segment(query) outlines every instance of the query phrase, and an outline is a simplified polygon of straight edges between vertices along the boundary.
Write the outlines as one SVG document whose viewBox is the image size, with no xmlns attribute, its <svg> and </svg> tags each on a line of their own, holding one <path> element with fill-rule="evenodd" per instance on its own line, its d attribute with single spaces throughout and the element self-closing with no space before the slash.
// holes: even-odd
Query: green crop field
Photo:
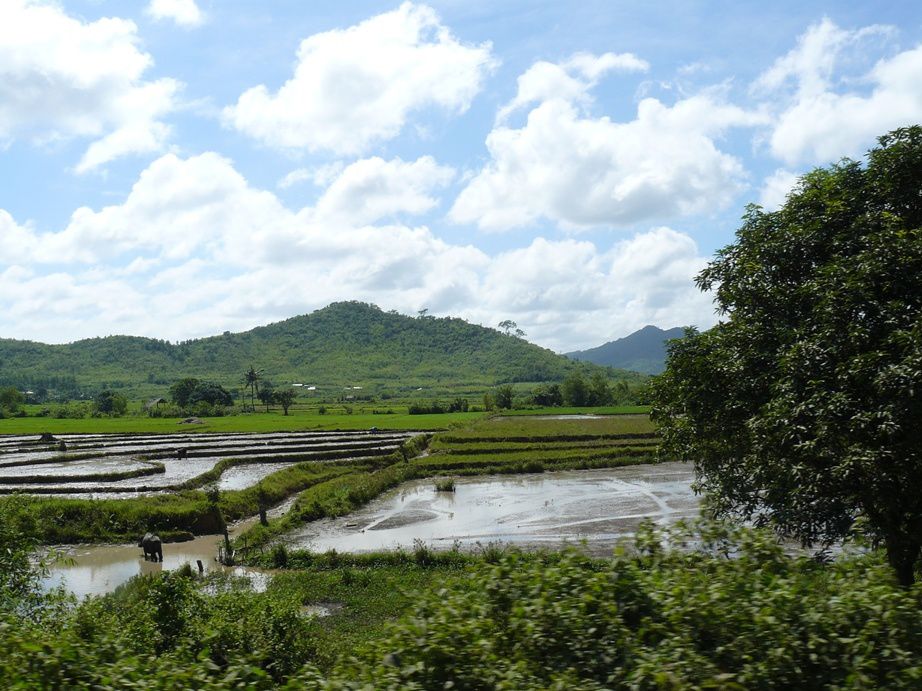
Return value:
<svg viewBox="0 0 922 691">
<path fill-rule="evenodd" d="M 488 419 L 482 423 L 455 429 L 441 438 L 448 443 L 497 440 L 535 442 L 557 439 L 572 441 L 580 439 L 607 438 L 623 438 L 627 435 L 652 435 L 656 431 L 647 414 L 615 415 L 588 419 L 577 416 L 557 418 L 555 409 L 548 409 L 546 416 L 499 416 Z"/>
<path fill-rule="evenodd" d="M 202 418 L 204 424 L 180 424 L 180 419 L 137 416 L 61 419 L 46 417 L 28 417 L 0 419 L 0 435 L 28 435 L 49 432 L 53 434 L 82 433 L 155 433 L 159 434 L 201 432 L 273 432 L 315 430 L 360 430 L 376 427 L 380 429 L 399 430 L 413 429 L 430 430 L 444 429 L 456 424 L 482 419 L 485 414 L 474 412 L 410 415 L 405 412 L 388 414 L 358 413 L 350 414 L 342 412 L 343 408 L 336 408 L 325 414 L 319 414 L 316 407 L 293 408 L 287 417 L 279 411 L 249 413 L 219 417 Z"/>
<path fill-rule="evenodd" d="M 551 409 L 538 407 L 532 408 L 502 411 L 502 416 L 541 416 L 550 414 L 557 415 L 612 415 L 635 414 L 648 414 L 651 406 L 641 405 L 620 405 L 618 406 L 574 407 L 570 406 L 559 407 Z"/>
</svg>

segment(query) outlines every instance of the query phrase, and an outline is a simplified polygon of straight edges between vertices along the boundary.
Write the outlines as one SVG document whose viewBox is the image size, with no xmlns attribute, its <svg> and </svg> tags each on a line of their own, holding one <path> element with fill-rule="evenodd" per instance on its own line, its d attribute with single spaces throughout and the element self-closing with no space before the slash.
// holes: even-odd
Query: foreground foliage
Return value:
<svg viewBox="0 0 922 691">
<path fill-rule="evenodd" d="M 866 168 L 851 160 L 806 174 L 780 211 L 767 213 L 751 206 L 736 239 L 697 277 L 700 288 L 716 291 L 716 305 L 727 318 L 711 330 L 672 343 L 667 370 L 656 387 L 653 418 L 660 424 L 665 448 L 676 457 L 696 461 L 700 486 L 711 498 L 711 508 L 720 514 L 771 521 L 780 531 L 809 543 L 835 541 L 857 527 L 885 545 L 889 560 L 904 584 L 911 584 L 922 547 L 922 399 L 922 182 L 922 126 L 898 130 L 880 139 L 880 146 L 869 152 Z"/>
<path fill-rule="evenodd" d="M 587 558 L 575 551 L 531 555 L 495 550 L 479 557 L 435 556 L 425 550 L 384 558 L 291 555 L 291 561 L 309 569 L 280 573 L 263 595 L 215 584 L 205 592 L 188 570 L 136 579 L 111 595 L 59 611 L 53 619 L 10 613 L 0 614 L 0 674 L 10 688 L 114 687 L 173 688 L 495 689 L 860 688 L 918 688 L 922 678 L 922 587 L 900 588 L 875 554 L 846 557 L 833 564 L 788 556 L 766 535 L 711 527 L 698 534 L 677 534 L 665 549 L 660 536 L 645 531 L 633 546 L 605 560 Z M 327 602 L 334 610 L 323 620 L 304 615 L 303 605 Z"/>
</svg>

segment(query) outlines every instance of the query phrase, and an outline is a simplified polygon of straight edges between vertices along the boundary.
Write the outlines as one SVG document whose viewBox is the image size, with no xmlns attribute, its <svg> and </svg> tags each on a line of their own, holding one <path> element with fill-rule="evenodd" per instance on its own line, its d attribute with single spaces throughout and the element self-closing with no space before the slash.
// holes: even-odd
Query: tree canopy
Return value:
<svg viewBox="0 0 922 691">
<path fill-rule="evenodd" d="M 654 419 L 660 424 L 666 451 L 696 462 L 698 488 L 707 493 L 712 511 L 773 524 L 776 529 L 807 544 L 835 542 L 859 526 L 876 543 L 882 543 L 902 584 L 912 583 L 922 544 L 922 189 L 922 126 L 897 130 L 879 139 L 865 166 L 847 159 L 804 176 L 778 212 L 749 206 L 734 243 L 724 248 L 696 279 L 701 290 L 713 291 L 722 321 L 712 329 L 672 342 L 666 371 L 654 387 Z"/>
<path fill-rule="evenodd" d="M 103 390 L 96 395 L 94 399 L 94 407 L 98 413 L 113 416 L 123 415 L 127 410 L 127 400 L 122 394 L 108 390 Z"/>
<path fill-rule="evenodd" d="M 188 377 L 175 382 L 170 388 L 170 395 L 173 402 L 181 408 L 186 408 L 202 401 L 211 405 L 221 405 L 228 406 L 233 404 L 233 400 L 229 392 L 221 386 L 213 382 L 201 381 L 196 378 Z"/>
</svg>

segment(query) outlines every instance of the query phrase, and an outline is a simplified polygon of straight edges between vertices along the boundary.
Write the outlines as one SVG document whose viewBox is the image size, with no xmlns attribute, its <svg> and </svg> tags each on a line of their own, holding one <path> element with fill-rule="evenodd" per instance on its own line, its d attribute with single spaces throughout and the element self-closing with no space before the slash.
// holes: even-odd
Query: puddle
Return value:
<svg viewBox="0 0 922 691">
<path fill-rule="evenodd" d="M 456 479 L 456 492 L 435 492 L 433 479 L 411 482 L 375 500 L 362 509 L 344 517 L 311 523 L 284 537 L 291 546 L 323 551 L 361 552 L 397 548 L 411 548 L 417 539 L 435 548 L 449 548 L 458 542 L 462 548 L 474 549 L 488 543 L 511 543 L 521 547 L 553 547 L 586 540 L 589 553 L 607 555 L 618 541 L 632 535 L 645 518 L 664 527 L 684 518 L 693 518 L 699 515 L 699 500 L 692 491 L 693 466 L 681 462 L 607 469 L 510 476 L 506 475 Z"/>
</svg>

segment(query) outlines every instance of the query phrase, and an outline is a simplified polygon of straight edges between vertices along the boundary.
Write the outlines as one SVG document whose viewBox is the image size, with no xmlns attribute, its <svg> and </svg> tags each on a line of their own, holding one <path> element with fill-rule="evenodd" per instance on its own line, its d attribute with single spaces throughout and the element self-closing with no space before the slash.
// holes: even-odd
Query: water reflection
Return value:
<svg viewBox="0 0 922 691">
<path fill-rule="evenodd" d="M 607 555 L 618 541 L 632 535 L 644 519 L 665 527 L 683 518 L 693 518 L 699 515 L 699 501 L 690 488 L 693 477 L 692 465 L 669 463 L 598 470 L 457 479 L 455 493 L 435 491 L 432 479 L 412 482 L 371 502 L 368 506 L 346 517 L 312 523 L 285 537 L 294 546 L 323 551 L 330 549 L 357 552 L 412 546 L 417 539 L 437 548 L 447 548 L 458 542 L 464 548 L 491 542 L 512 543 L 522 547 L 554 546 L 586 540 L 588 552 Z"/>
</svg>

